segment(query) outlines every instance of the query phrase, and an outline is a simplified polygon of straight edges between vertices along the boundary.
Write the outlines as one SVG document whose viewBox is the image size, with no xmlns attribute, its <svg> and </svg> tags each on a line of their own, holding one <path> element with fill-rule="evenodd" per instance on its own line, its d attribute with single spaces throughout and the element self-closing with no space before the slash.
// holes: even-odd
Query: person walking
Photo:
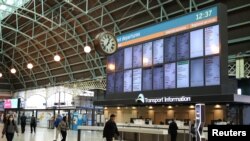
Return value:
<svg viewBox="0 0 250 141">
<path fill-rule="evenodd" d="M 35 119 L 34 115 L 32 115 L 30 125 L 31 129 L 31 133 L 33 133 L 33 129 L 35 134 L 36 132 L 36 127 L 37 123 L 36 122 L 36 117 Z"/>
<path fill-rule="evenodd" d="M 61 130 L 62 140 L 60 141 L 66 141 L 67 131 L 69 129 L 68 125 L 67 118 L 65 115 L 62 120 L 59 124 L 58 126 L 59 130 L 60 132 Z"/>
<path fill-rule="evenodd" d="M 58 114 L 56 119 L 54 123 L 54 127 L 56 128 L 55 131 L 56 129 L 56 133 L 54 141 L 57 141 L 59 133 L 60 133 L 60 131 L 58 127 L 59 124 L 62 120 L 62 116 L 59 114 Z"/>
<path fill-rule="evenodd" d="M 106 141 L 113 141 L 113 139 L 115 136 L 115 135 L 119 136 L 119 132 L 115 122 L 115 117 L 117 117 L 113 114 L 110 115 L 110 120 L 107 121 L 104 127 L 103 133 L 103 137 L 106 138 Z"/>
<path fill-rule="evenodd" d="M 177 133 L 178 127 L 174 119 L 172 119 L 172 121 L 169 126 L 168 133 L 169 133 L 171 137 L 171 141 L 176 141 L 177 137 Z"/>
<path fill-rule="evenodd" d="M 14 136 L 15 131 L 17 133 L 17 137 L 19 135 L 18 132 L 18 128 L 16 123 L 15 123 L 13 115 L 10 115 L 4 124 L 4 127 L 2 131 L 2 137 L 3 139 L 4 135 L 6 135 L 7 141 L 12 141 Z"/>
<path fill-rule="evenodd" d="M 192 141 L 196 141 L 196 135 L 195 126 L 195 122 L 194 120 L 191 124 L 191 129 L 190 130 Z"/>
<path fill-rule="evenodd" d="M 25 132 L 26 120 L 27 118 L 24 113 L 23 113 L 20 119 L 21 123 L 21 132 L 24 133 Z"/>
</svg>

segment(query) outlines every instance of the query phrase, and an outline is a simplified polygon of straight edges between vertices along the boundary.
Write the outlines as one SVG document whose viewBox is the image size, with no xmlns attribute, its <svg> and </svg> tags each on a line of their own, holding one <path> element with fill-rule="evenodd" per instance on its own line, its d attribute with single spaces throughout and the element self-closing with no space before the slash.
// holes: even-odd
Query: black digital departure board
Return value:
<svg viewBox="0 0 250 141">
<path fill-rule="evenodd" d="M 132 67 L 132 47 L 128 47 L 130 48 L 125 48 L 124 51 L 124 59 L 125 57 L 124 62 L 124 69 L 131 69 Z"/>
<path fill-rule="evenodd" d="M 149 40 L 148 39 L 159 34 L 146 34 L 151 30 L 157 30 L 155 29 L 141 30 L 140 34 L 145 34 L 145 39 L 138 39 L 138 42 L 130 41 L 130 37 L 137 41 L 137 38 L 129 34 L 123 38 L 118 38 L 118 41 L 125 41 L 123 43 L 128 45 L 120 47 L 116 53 L 107 57 L 107 94 L 136 94 L 141 93 L 152 94 L 157 93 L 172 94 L 189 92 L 190 95 L 199 93 L 202 88 L 211 89 L 211 93 L 220 92 L 220 88 L 223 80 L 222 75 L 222 69 L 224 72 L 225 66 L 223 63 L 227 62 L 222 58 L 226 53 L 226 51 L 222 52 L 225 48 L 222 48 L 222 40 L 220 35 L 223 28 L 219 23 L 217 18 L 205 19 L 200 19 L 200 17 L 194 16 L 196 18 L 194 23 L 190 24 L 185 30 L 183 25 L 178 28 L 169 29 L 164 32 L 165 36 L 163 36 Z M 218 12 L 216 7 L 213 7 L 207 11 L 217 17 L 217 13 L 213 13 L 214 11 Z M 177 23 L 181 25 L 183 23 Z"/>
<path fill-rule="evenodd" d="M 174 36 L 172 36 L 165 39 L 164 50 L 165 48 L 164 53 L 165 62 L 172 62 L 176 61 L 176 37 Z"/>
<path fill-rule="evenodd" d="M 152 76 L 153 78 L 152 73 L 152 69 L 150 68 L 148 69 L 144 69 L 143 72 L 143 83 L 142 88 L 143 86 L 143 91 L 152 90 L 152 82 L 153 84 L 152 80 Z"/>
<path fill-rule="evenodd" d="M 113 73 L 109 74 L 108 70 L 108 80 L 113 81 L 113 84 L 109 84 L 108 87 L 109 93 L 122 92 L 129 92 L 148 91 L 155 90 L 172 89 L 196 87 L 220 85 L 220 65 L 218 53 L 219 49 L 218 45 L 219 37 L 218 35 L 219 25 L 213 25 L 207 27 L 198 29 L 172 36 L 144 43 L 121 49 L 114 55 L 108 56 L 108 64 L 115 64 L 115 82 Z"/>
<path fill-rule="evenodd" d="M 142 45 L 136 45 L 138 46 L 134 46 L 133 49 L 133 54 L 132 52 L 133 56 L 133 62 L 132 60 L 133 64 L 133 68 L 142 67 Z"/>
<path fill-rule="evenodd" d="M 143 67 L 148 67 L 152 65 L 152 42 L 146 42 L 148 43 L 144 43 L 143 46 Z"/>
</svg>

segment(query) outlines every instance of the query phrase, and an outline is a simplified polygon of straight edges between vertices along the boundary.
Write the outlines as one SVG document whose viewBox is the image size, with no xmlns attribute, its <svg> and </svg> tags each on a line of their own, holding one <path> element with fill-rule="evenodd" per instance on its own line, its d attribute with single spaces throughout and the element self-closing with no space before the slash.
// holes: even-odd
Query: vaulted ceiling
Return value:
<svg viewBox="0 0 250 141">
<path fill-rule="evenodd" d="M 79 81 L 105 79 L 106 75 L 105 68 L 105 57 L 98 54 L 95 50 L 93 44 L 93 40 L 97 34 L 103 31 L 109 31 L 117 35 L 137 28 L 167 20 L 199 9 L 219 2 L 214 0 L 31 0 L 21 7 L 18 8 L 7 3 L 6 0 L 0 0 L 0 12 L 7 12 L 1 9 L 2 5 L 16 10 L 3 19 L 0 24 L 0 72 L 4 75 L 0 80 L 0 89 L 18 90 L 21 89 L 33 88 L 50 85 L 54 85 Z M 231 9 L 248 4 L 245 10 L 249 8 L 249 2 L 244 0 L 237 1 L 237 5 L 229 1 L 221 1 L 227 3 Z M 82 48 L 87 45 L 91 45 L 92 51 L 86 54 Z M 59 62 L 55 62 L 53 58 L 55 54 L 59 54 L 63 59 Z M 29 62 L 35 66 L 31 70 L 26 67 Z M 248 35 L 241 37 L 236 36 L 232 40 L 233 46 L 236 41 L 234 39 L 239 39 Z M 246 23 L 240 27 L 249 29 L 249 23 Z M 15 74 L 9 72 L 13 66 L 17 71 Z M 235 22 L 231 20 L 232 26 L 243 22 L 241 21 Z M 250 44 L 248 39 L 247 43 L 244 41 L 243 47 Z M 236 34 L 239 31 L 234 31 L 235 27 L 231 27 Z M 234 16 L 234 11 L 230 11 Z"/>
</svg>

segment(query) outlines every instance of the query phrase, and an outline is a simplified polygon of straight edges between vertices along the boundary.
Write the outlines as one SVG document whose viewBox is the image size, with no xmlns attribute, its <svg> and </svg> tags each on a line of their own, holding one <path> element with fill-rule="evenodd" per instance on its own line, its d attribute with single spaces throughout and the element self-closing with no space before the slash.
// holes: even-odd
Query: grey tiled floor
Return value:
<svg viewBox="0 0 250 141">
<path fill-rule="evenodd" d="M 18 137 L 16 133 L 14 136 L 14 137 L 13 141 L 53 141 L 55 133 L 54 135 L 55 130 L 54 129 L 40 128 L 38 126 L 36 133 L 31 134 L 29 126 L 27 124 L 26 129 L 26 130 L 24 134 L 19 133 L 19 135 Z M 101 132 L 89 131 L 82 131 L 81 134 L 81 141 L 104 141 L 102 137 L 102 133 Z M 66 141 L 77 141 L 77 131 L 69 130 L 68 133 Z M 7 141 L 5 135 L 2 139 L 0 135 L 0 141 Z M 0 134 L 1 136 L 3 126 L 4 125 L 0 124 Z M 59 137 L 58 141 L 62 140 Z M 20 133 L 20 126 L 18 126 Z"/>
</svg>

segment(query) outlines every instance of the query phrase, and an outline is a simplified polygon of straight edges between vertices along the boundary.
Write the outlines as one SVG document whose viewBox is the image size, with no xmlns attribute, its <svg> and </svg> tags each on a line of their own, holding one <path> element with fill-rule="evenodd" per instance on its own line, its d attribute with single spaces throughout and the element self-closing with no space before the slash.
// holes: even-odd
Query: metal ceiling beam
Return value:
<svg viewBox="0 0 250 141">
<path fill-rule="evenodd" d="M 103 11 L 104 10 L 106 12 L 113 23 L 114 25 L 114 29 L 116 28 L 118 31 L 119 32 L 120 32 L 120 28 L 119 27 L 115 21 L 114 18 L 109 12 L 105 6 L 106 5 L 104 5 L 99 1 L 101 0 L 98 0 L 98 2 L 101 6 Z M 103 13 L 101 14 L 103 15 Z M 103 17 L 105 16 L 101 16 Z M 103 20 L 103 19 L 102 18 L 102 20 Z M 114 31 L 115 31 L 116 30 L 114 30 Z"/>
<path fill-rule="evenodd" d="M 82 13 L 86 14 L 84 15 L 91 19 L 92 23 L 93 22 L 104 31 L 105 31 L 105 30 L 99 22 L 97 22 L 97 20 L 91 16 L 88 15 L 89 12 L 87 12 L 83 10 L 76 5 L 68 1 L 65 1 L 66 3 L 70 5 L 74 8 L 81 12 Z"/>
<path fill-rule="evenodd" d="M 240 10 L 241 9 L 250 7 L 250 2 L 249 4 L 245 4 L 234 8 L 228 9 L 227 12 L 229 13 Z"/>
<path fill-rule="evenodd" d="M 186 12 L 187 14 L 187 10 L 186 9 L 180 1 L 181 0 L 176 0 L 176 1 L 180 7 L 181 7 L 185 14 Z"/>
<path fill-rule="evenodd" d="M 33 19 L 29 18 L 29 20 L 32 20 L 34 22 L 36 22 L 43 27 L 46 26 L 38 22 L 33 20 Z M 63 52 L 61 52 L 64 56 L 65 60 L 66 58 L 66 57 Z M 35 37 L 30 37 L 30 39 L 33 39 Z M 71 77 L 70 77 L 72 81 L 73 79 L 71 74 Z M 65 71 L 68 72 L 66 68 L 65 67 Z M 28 18 L 27 16 L 23 16 L 23 17 Z M 17 28 L 16 31 L 18 30 Z M 24 34 L 26 34 L 25 32 Z M 29 36 L 28 34 L 27 36 Z M 62 66 L 64 66 L 63 64 Z M 25 8 L 25 10 L 26 10 L 26 9 Z M 18 29 L 18 26 L 17 27 Z M 69 43 L 68 42 L 68 44 L 69 44 Z M 45 46 L 45 48 L 46 48 L 46 47 Z M 47 66 L 48 66 L 48 65 L 47 64 Z M 70 73 L 69 74 L 70 76 Z"/>
<path fill-rule="evenodd" d="M 138 0 L 139 2 L 142 6 L 153 19 L 155 22 L 156 23 L 158 23 L 158 21 L 153 14 L 149 9 L 150 9 L 149 6 L 150 3 L 149 0 L 147 0 L 147 4 L 146 5 L 140 0 Z"/>
<path fill-rule="evenodd" d="M 244 37 L 233 39 L 228 41 L 228 44 L 233 44 L 247 41 L 250 41 L 250 36 L 246 36 Z"/>
<path fill-rule="evenodd" d="M 35 40 L 34 39 L 34 37 L 30 36 L 27 34 L 18 30 L 18 28 L 15 29 L 13 28 L 9 25 L 8 26 L 2 25 L 3 27 L 13 30 L 15 32 L 22 33 L 20 34 L 25 35 L 26 39 L 28 36 L 29 39 L 34 41 L 37 43 L 39 43 Z M 43 24 L 39 24 L 40 23 L 36 22 L 43 27 L 45 26 Z M 52 55 L 54 54 L 48 50 L 46 51 L 50 52 L 51 56 Z M 29 19 L 35 22 L 36 21 L 30 18 Z M 7 49 L 5 50 L 7 51 L 11 49 L 11 48 Z M 59 63 L 63 66 L 64 66 L 61 62 Z M 29 17 L 23 16 L 24 17 L 28 18 Z M 64 54 L 64 58 L 67 58 L 65 56 Z M 64 70 L 67 72 L 67 69 Z M 45 63 L 46 65 L 46 61 L 44 61 Z M 48 65 L 45 66 L 50 67 Z M 20 54 L 21 56 L 23 55 L 21 54 Z M 33 82 L 36 83 L 36 81 Z M 39 50 L 38 52 L 40 53 Z M 45 46 L 44 48 L 46 48 Z M 43 56 L 42 54 L 41 56 Z"/>
<path fill-rule="evenodd" d="M 195 10 L 198 10 L 197 4 L 196 4 L 195 0 L 190 0 L 190 13 L 192 10 L 192 4 L 194 6 Z"/>
<path fill-rule="evenodd" d="M 42 24 L 40 22 L 39 25 L 42 25 L 43 28 L 45 25 Z M 68 72 L 68 74 L 72 74 L 69 72 L 67 71 Z M 73 77 L 70 78 L 73 80 Z M 64 58 L 66 58 L 64 54 Z M 30 20 L 33 20 L 33 19 L 30 19 Z M 69 70 L 72 70 L 69 68 Z M 68 69 L 65 69 L 65 70 L 68 70 Z M 68 62 L 67 60 L 66 62 Z M 70 25 L 69 25 L 70 26 Z M 65 31 L 65 30 L 64 30 Z M 79 37 L 79 36 L 78 36 Z M 75 38 L 74 39 L 75 39 Z M 58 43 L 58 42 L 57 42 Z M 68 43 L 69 44 L 69 43 Z M 70 46 L 70 45 L 69 45 Z M 63 53 L 63 52 L 62 52 Z M 83 60 L 84 61 L 84 60 Z"/>
<path fill-rule="evenodd" d="M 53 25 L 57 25 L 56 26 L 56 29 L 57 27 L 58 29 L 61 25 L 53 21 L 53 19 L 51 20 L 47 20 L 52 23 L 50 24 L 52 25 L 51 27 L 49 27 L 45 25 L 44 24 L 39 22 L 40 21 L 38 20 L 42 18 L 49 19 L 44 17 L 47 17 L 45 16 L 50 14 L 52 13 L 49 13 L 51 11 L 53 12 L 56 9 L 52 9 L 52 11 L 51 8 L 48 13 L 47 11 L 45 13 L 47 14 L 44 15 L 43 16 L 37 13 L 26 8 L 22 8 L 21 10 L 32 13 L 33 14 L 34 14 L 35 19 L 29 17 L 25 15 L 15 12 L 14 14 L 18 14 L 17 15 L 27 19 L 38 24 L 39 25 L 45 28 L 46 28 L 47 32 L 48 31 L 54 32 L 53 33 L 56 34 L 58 33 L 53 31 L 53 29 L 54 28 Z M 63 32 L 68 34 L 73 37 L 75 36 L 73 35 L 69 32 L 63 28 L 61 28 L 59 29 L 63 30 Z M 84 43 L 80 40 L 76 40 L 76 38 L 71 38 L 74 39 L 80 44 L 82 44 Z M 37 36 L 31 36 L 34 38 L 39 37 Z M 39 16 L 39 19 L 37 19 L 36 17 Z M 24 25 L 23 29 L 25 27 Z M 12 7 L 14 7 L 13 5 Z M 27 23 L 26 25 L 28 25 Z M 30 30 L 32 30 L 31 28 Z M 38 35 L 37 33 L 36 35 Z M 53 15 L 53 13 L 52 14 Z"/>
<path fill-rule="evenodd" d="M 82 70 L 74 71 L 73 74 L 84 73 L 85 72 L 89 72 L 89 70 L 87 69 Z M 56 74 L 52 76 L 54 77 L 66 76 L 69 74 L 63 73 L 61 74 Z M 42 80 L 48 79 L 46 78 L 37 78 L 37 81 Z M 85 79 L 89 79 L 87 80 L 92 79 L 96 79 L 97 78 L 101 76 L 96 76 L 98 77 L 95 78 L 91 77 Z M 91 69 L 95 70 L 100 68 L 98 67 L 94 67 L 92 68 Z M 31 80 L 27 80 L 29 81 L 25 81 L 27 82 L 31 82 Z M 105 78 L 107 76 L 102 76 L 101 77 Z M 76 81 L 78 80 L 74 80 L 71 82 Z M 17 84 L 19 83 L 15 83 L 13 84 Z"/>
<path fill-rule="evenodd" d="M 0 26 L 2 26 L 9 29 L 15 31 L 17 33 L 21 34 L 27 38 L 29 38 L 33 40 L 30 36 L 25 33 L 21 32 L 17 29 L 15 29 L 9 25 L 8 26 L 2 25 L 1 24 L 0 22 Z M 15 50 L 13 49 L 17 49 L 15 47 L 17 46 L 15 45 L 14 44 L 13 48 L 11 48 L 12 49 Z M 27 75 L 28 74 L 25 69 L 23 69 L 21 66 L 22 70 L 24 70 L 24 73 L 25 71 Z M 9 49 L 6 49 L 5 52 L 9 51 L 10 49 L 9 47 Z M 35 82 L 37 81 L 33 80 L 34 82 L 35 85 L 37 83 Z M 33 78 L 29 75 L 29 78 L 30 76 L 32 80 Z M 34 40 L 36 43 L 38 42 Z M 19 55 L 24 56 L 22 54 Z"/>
<path fill-rule="evenodd" d="M 92 58 L 94 57 L 89 53 L 87 55 L 86 53 L 86 58 L 88 58 L 88 56 L 91 56 L 89 57 L 93 59 L 86 59 L 84 60 L 93 60 L 96 65 L 98 66 L 97 62 L 95 61 L 97 60 Z M 101 62 L 100 58 L 99 60 L 101 64 L 101 66 L 99 70 L 101 74 L 105 74 L 104 71 L 103 66 L 105 65 Z M 81 26 L 82 30 L 87 33 L 87 32 L 86 28 L 82 26 L 79 20 L 75 19 L 75 20 L 77 23 L 78 24 Z M 96 76 L 95 71 L 91 71 L 93 76 L 91 77 L 95 78 Z M 90 38 L 89 34 L 84 35 L 87 37 L 86 40 L 89 40 L 88 39 L 88 37 L 91 41 L 91 36 Z M 69 10 L 68 12 L 73 18 L 74 16 L 73 15 Z M 87 63 L 86 61 L 85 64 L 88 68 L 90 68 Z M 94 46 L 93 43 L 94 42 L 91 42 L 93 46 Z M 96 51 L 95 54 L 97 54 Z M 86 42 L 87 45 L 87 41 L 86 41 Z M 92 67 L 93 69 L 93 66 Z"/>
<path fill-rule="evenodd" d="M 45 40 L 46 40 L 46 39 L 45 38 Z"/>
<path fill-rule="evenodd" d="M 104 67 L 105 70 L 106 66 L 105 65 L 101 66 L 99 65 L 96 67 L 87 69 L 81 70 L 78 71 L 78 73 L 82 72 L 91 71 L 93 68 L 93 72 L 95 69 L 100 69 L 100 67 Z M 82 64 L 82 62 L 78 62 L 76 63 L 72 63 L 69 65 L 74 66 Z M 55 67 L 50 69 L 51 71 L 54 70 L 61 69 L 61 67 Z M 43 71 L 36 71 L 36 75 L 37 74 L 45 73 Z M 62 73 L 65 75 L 67 75 L 67 73 Z M 96 52 L 95 55 L 98 55 Z M 74 72 L 76 71 L 74 71 L 73 74 L 76 74 Z M 26 76 L 25 73 L 24 76 Z M 52 78 L 54 76 L 53 74 Z M 104 76 L 106 75 L 105 73 Z M 92 58 L 91 60 L 93 60 Z M 96 77 L 98 77 L 97 75 Z"/>
<path fill-rule="evenodd" d="M 164 7 L 163 6 L 162 2 L 159 0 L 157 0 L 157 1 L 161 8 L 161 20 L 160 21 L 164 20 L 163 19 L 163 14 L 164 14 L 166 19 L 168 20 L 169 18 L 167 13 Z"/>
<path fill-rule="evenodd" d="M 25 89 L 26 87 L 26 85 L 24 80 L 20 72 L 20 71 L 16 65 L 13 66 L 16 68 L 17 72 L 19 75 L 18 77 L 16 74 L 12 74 L 19 80 L 20 83 L 17 84 L 21 84 Z M 8 67 L 5 63 L 1 63 L 2 67 L 3 65 L 8 71 L 9 69 L 9 65 Z M 10 59 L 13 59 L 11 57 L 4 55 L 6 57 Z M 11 84 L 13 85 L 15 83 L 12 82 Z M 3 72 L 6 73 L 8 72 Z"/>
</svg>

